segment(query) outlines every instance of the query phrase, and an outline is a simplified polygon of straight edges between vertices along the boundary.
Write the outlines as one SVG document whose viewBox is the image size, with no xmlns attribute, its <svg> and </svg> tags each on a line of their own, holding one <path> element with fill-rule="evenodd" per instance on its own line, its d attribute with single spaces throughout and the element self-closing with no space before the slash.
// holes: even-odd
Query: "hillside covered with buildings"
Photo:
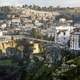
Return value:
<svg viewBox="0 0 80 80">
<path fill-rule="evenodd" d="M 33 5 L 27 6 L 29 5 L 23 5 L 22 7 L 18 6 L 6 6 L 0 7 L 0 80 L 80 80 L 80 37 L 80 8 L 72 8 L 66 7 L 68 8 L 53 7 L 52 6 L 48 7 L 40 7 L 35 5 L 31 6 Z"/>
</svg>

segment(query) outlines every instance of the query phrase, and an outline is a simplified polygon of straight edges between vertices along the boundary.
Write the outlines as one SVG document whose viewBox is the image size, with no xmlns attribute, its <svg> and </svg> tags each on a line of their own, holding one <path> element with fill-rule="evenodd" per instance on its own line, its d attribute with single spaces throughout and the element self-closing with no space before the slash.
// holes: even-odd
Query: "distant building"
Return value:
<svg viewBox="0 0 80 80">
<path fill-rule="evenodd" d="M 59 21 L 60 22 L 64 23 L 65 21 L 66 23 L 66 19 L 64 18 L 60 18 Z"/>
<path fill-rule="evenodd" d="M 32 24 L 32 21 L 30 16 L 26 17 L 28 16 L 24 17 L 21 17 L 21 24 L 24 26 L 26 26 L 26 24 L 29 25 L 27 24 Z"/>
<path fill-rule="evenodd" d="M 21 21 L 20 18 L 13 18 L 11 22 L 11 26 L 14 27 L 19 27 L 21 25 Z"/>
<path fill-rule="evenodd" d="M 70 45 L 70 49 L 75 50 L 80 50 L 80 28 L 75 28 L 73 32 L 71 34 Z"/>
<path fill-rule="evenodd" d="M 34 26 L 39 26 L 39 27 L 43 25 L 43 23 L 40 23 L 37 19 L 34 24 L 36 25 Z"/>
<path fill-rule="evenodd" d="M 0 32 L 0 36 L 3 36 L 3 32 L 1 30 Z"/>
<path fill-rule="evenodd" d="M 1 25 L 1 29 L 5 29 L 7 26 L 7 24 L 6 23 L 2 23 Z"/>
<path fill-rule="evenodd" d="M 56 36 L 55 35 L 55 30 L 57 30 L 53 27 L 55 26 L 51 26 L 51 27 L 47 29 L 46 33 L 49 38 L 52 37 Z"/>
<path fill-rule="evenodd" d="M 45 36 L 49 37 L 48 38 L 56 36 L 55 35 L 55 31 L 56 31 L 54 26 L 49 26 L 49 28 L 47 28 L 41 29 L 41 33 Z"/>
</svg>

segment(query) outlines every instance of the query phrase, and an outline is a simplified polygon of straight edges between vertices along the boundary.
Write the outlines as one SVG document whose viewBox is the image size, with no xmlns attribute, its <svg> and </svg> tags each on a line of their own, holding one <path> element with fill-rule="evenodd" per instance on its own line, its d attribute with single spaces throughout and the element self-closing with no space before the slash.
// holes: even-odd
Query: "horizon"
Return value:
<svg viewBox="0 0 80 80">
<path fill-rule="evenodd" d="M 37 5 L 41 7 L 47 7 L 51 6 L 55 7 L 59 6 L 60 7 L 80 7 L 80 0 L 65 0 L 67 1 L 63 0 L 0 0 L 0 6 L 16 6 L 29 5 Z"/>
</svg>

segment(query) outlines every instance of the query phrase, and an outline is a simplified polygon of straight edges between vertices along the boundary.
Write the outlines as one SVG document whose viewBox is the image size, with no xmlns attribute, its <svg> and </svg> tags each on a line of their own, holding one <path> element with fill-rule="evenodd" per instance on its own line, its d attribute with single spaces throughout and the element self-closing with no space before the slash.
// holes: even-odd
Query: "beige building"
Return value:
<svg viewBox="0 0 80 80">
<path fill-rule="evenodd" d="M 36 42 L 33 46 L 33 54 L 35 54 L 40 53 L 39 44 L 37 43 Z"/>
</svg>

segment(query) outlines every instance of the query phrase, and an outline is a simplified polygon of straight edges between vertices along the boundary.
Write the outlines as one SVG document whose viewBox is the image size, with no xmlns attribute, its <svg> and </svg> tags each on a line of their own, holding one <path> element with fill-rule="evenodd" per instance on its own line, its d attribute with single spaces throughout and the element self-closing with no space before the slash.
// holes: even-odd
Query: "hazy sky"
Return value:
<svg viewBox="0 0 80 80">
<path fill-rule="evenodd" d="M 0 6 L 5 5 L 15 5 L 13 6 L 17 5 L 28 4 L 28 5 L 33 4 L 35 4 L 41 6 L 65 6 L 69 7 L 67 6 L 74 7 L 80 7 L 80 0 L 0 0 Z"/>
</svg>

